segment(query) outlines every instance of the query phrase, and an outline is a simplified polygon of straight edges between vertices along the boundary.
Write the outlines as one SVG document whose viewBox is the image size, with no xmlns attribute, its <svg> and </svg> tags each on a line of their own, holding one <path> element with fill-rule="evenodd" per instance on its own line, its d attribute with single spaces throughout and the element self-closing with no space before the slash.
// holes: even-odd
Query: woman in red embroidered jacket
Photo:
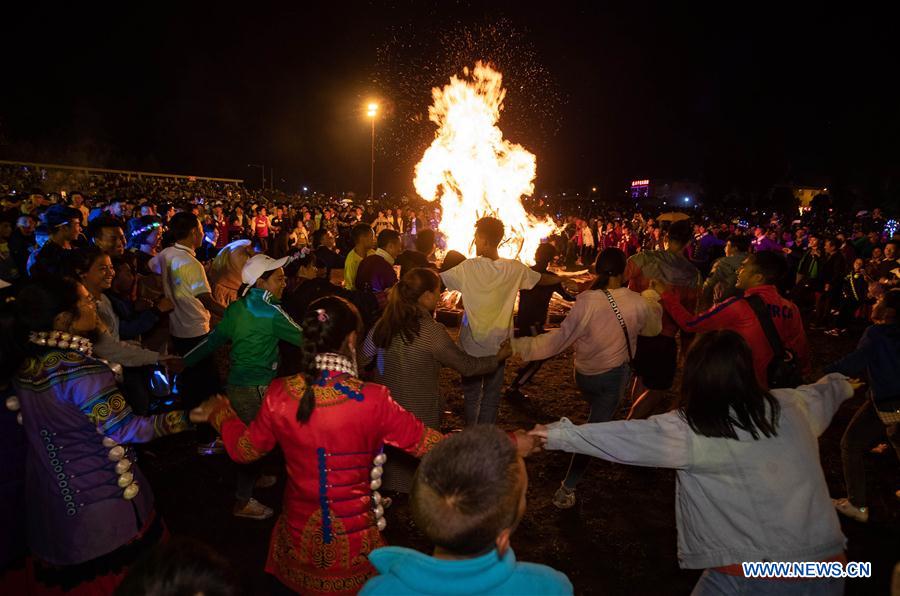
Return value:
<svg viewBox="0 0 900 596">
<path fill-rule="evenodd" d="M 357 379 L 355 347 L 361 322 L 357 309 L 344 299 L 332 295 L 312 302 L 303 321 L 303 374 L 276 379 L 270 385 L 259 413 L 249 427 L 242 423 L 225 399 L 209 400 L 194 412 L 194 419 L 207 411 L 210 423 L 219 430 L 228 453 L 237 462 L 250 462 L 260 458 L 279 444 L 284 452 L 288 477 L 283 510 L 273 531 L 266 570 L 288 589 L 304 594 L 355 594 L 375 572 L 366 555 L 384 544 L 380 532 L 386 525 L 380 487 L 385 443 L 420 458 L 443 437 L 440 433 L 428 427 L 392 400 L 388 388 Z"/>
</svg>

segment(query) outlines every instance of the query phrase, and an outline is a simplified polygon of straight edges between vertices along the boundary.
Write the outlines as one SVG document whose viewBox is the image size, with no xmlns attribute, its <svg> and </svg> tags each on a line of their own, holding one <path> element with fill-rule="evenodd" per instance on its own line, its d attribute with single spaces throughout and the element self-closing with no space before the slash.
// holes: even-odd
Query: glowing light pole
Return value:
<svg viewBox="0 0 900 596">
<path fill-rule="evenodd" d="M 374 200 L 374 176 L 375 154 L 375 121 L 379 105 L 373 102 L 368 104 L 367 109 L 367 115 L 371 120 L 371 165 L 370 188 L 370 199 Z"/>
</svg>

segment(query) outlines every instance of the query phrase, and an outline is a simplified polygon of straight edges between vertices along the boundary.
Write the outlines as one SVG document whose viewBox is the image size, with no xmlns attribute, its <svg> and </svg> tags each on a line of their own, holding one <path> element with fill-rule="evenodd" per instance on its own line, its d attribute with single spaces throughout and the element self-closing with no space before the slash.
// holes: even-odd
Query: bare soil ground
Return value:
<svg viewBox="0 0 900 596">
<path fill-rule="evenodd" d="M 578 506 L 568 511 L 557 510 L 550 501 L 569 464 L 567 454 L 545 453 L 529 459 L 528 512 L 512 540 L 518 559 L 547 564 L 568 574 L 578 594 L 689 594 L 700 573 L 677 568 L 674 496 L 675 473 L 669 470 L 630 467 L 594 460 L 578 489 Z M 231 517 L 234 469 L 226 456 L 198 457 L 193 448 L 193 437 L 183 434 L 158 441 L 146 447 L 141 463 L 157 497 L 157 504 L 173 535 L 187 535 L 209 543 L 230 559 L 248 594 L 265 594 L 263 567 L 273 521 L 255 522 Z M 893 565 L 900 559 L 900 504 L 892 495 L 900 486 L 900 467 L 892 452 L 881 456 L 871 455 L 867 459 L 872 514 L 866 526 L 841 518 L 850 560 L 871 561 L 874 578 L 848 581 L 847 594 L 888 594 Z M 500 424 L 507 429 L 526 428 L 566 416 L 579 423 L 586 419 L 587 409 L 574 384 L 571 352 L 548 361 L 527 389 L 529 400 L 525 405 L 502 402 Z M 858 396 L 843 406 L 820 441 L 822 464 L 833 496 L 844 496 L 839 447 L 841 434 L 863 399 Z M 400 502 L 388 510 L 387 541 L 428 552 L 430 546 L 412 523 L 406 503 Z M 809 333 L 817 370 L 853 348 L 856 337 L 835 339 L 813 330 Z M 462 427 L 462 398 L 457 374 L 444 370 L 440 382 L 447 398 L 445 430 Z M 257 493 L 258 499 L 279 510 L 284 474 L 275 487 Z M 506 382 L 510 382 L 520 363 L 514 360 L 507 365 Z M 276 455 L 268 465 L 277 471 L 281 463 Z"/>
</svg>

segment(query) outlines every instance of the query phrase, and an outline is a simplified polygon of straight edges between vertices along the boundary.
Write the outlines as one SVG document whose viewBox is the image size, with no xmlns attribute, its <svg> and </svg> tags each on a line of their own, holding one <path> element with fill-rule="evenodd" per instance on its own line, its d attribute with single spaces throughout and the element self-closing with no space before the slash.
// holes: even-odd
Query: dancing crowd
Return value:
<svg viewBox="0 0 900 596">
<path fill-rule="evenodd" d="M 254 494 L 285 477 L 285 494 L 275 521 L 265 568 L 272 594 L 568 594 L 578 589 L 559 570 L 515 559 L 513 534 L 527 510 L 528 459 L 547 449 L 573 454 L 552 499 L 558 509 L 573 508 L 591 458 L 677 470 L 678 551 L 681 568 L 704 570 L 693 593 L 842 594 L 843 578 L 778 581 L 744 577 L 741 561 L 847 561 L 838 513 L 862 524 L 869 522 L 865 457 L 870 448 L 900 450 L 900 298 L 896 224 L 877 209 L 848 218 L 813 212 L 793 222 L 783 215 L 705 213 L 625 216 L 613 211 L 557 215 L 558 232 L 539 245 L 531 266 L 498 255 L 509 229 L 497 217 L 483 216 L 472 231 L 473 257 L 443 250 L 439 209 L 252 192 L 231 183 L 99 175 L 76 181 L 4 165 L 0 219 L 0 390 L 7 406 L 0 416 L 3 465 L 0 592 L 88 594 L 237 593 L 227 565 L 212 547 L 170 536 L 138 462 L 141 444 L 172 433 L 193 432 L 199 457 L 225 453 L 234 463 L 234 516 L 262 521 L 277 514 Z M 586 425 L 560 420 L 506 433 L 498 428 L 501 399 L 526 400 L 529 384 L 543 362 L 573 348 L 574 379 L 589 412 Z M 859 393 L 866 396 L 840 441 L 846 497 L 831 499 L 819 458 L 818 440 L 843 402 Z M 429 554 L 385 544 L 382 533 L 396 502 L 408 503 L 416 526 L 435 547 Z M 813 379 L 807 330 L 832 336 L 861 335 L 857 349 L 825 367 L 825 377 Z M 443 366 L 459 372 L 466 428 L 442 434 L 446 401 L 438 382 Z M 446 291 L 460 292 L 462 314 L 458 342 L 435 317 Z M 547 314 L 555 295 L 569 307 L 560 325 L 550 328 Z M 504 390 L 505 368 L 512 355 L 524 362 Z"/>
</svg>

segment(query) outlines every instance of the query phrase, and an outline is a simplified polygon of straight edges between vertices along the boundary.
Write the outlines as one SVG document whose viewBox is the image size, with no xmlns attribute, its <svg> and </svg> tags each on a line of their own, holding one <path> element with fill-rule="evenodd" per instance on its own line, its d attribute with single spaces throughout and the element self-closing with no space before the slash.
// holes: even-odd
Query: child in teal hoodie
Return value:
<svg viewBox="0 0 900 596">
<path fill-rule="evenodd" d="M 526 509 L 527 471 L 523 460 L 506 434 L 493 426 L 480 425 L 471 427 L 442 441 L 423 458 L 415 477 L 410 500 L 413 516 L 417 525 L 435 545 L 433 557 L 401 546 L 376 549 L 368 557 L 380 574 L 369 580 L 361 591 L 360 595 L 462 595 L 479 594 L 502 595 L 573 595 L 572 584 L 565 575 L 547 566 L 517 561 L 510 545 L 510 538 Z"/>
</svg>

